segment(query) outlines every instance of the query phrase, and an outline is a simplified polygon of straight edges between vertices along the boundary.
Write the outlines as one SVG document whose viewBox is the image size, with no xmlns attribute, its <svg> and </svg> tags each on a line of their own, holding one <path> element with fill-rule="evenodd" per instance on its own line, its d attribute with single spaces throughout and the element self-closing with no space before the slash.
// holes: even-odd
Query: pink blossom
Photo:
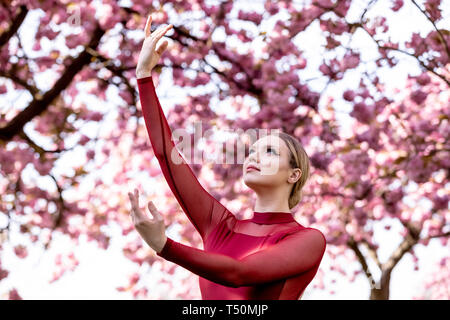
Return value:
<svg viewBox="0 0 450 320">
<path fill-rule="evenodd" d="M 60 24 L 66 22 L 67 18 L 68 20 L 69 14 L 70 12 L 67 10 L 54 10 L 57 11 L 53 13 L 53 16 L 48 15 L 48 17 L 51 17 L 53 21 L 57 24 Z M 42 21 L 47 20 L 48 20 L 48 18 L 44 18 L 46 19 L 41 19 L 41 23 L 45 23 Z M 46 23 L 48 23 L 47 21 Z"/>
<path fill-rule="evenodd" d="M 320 169 L 326 171 L 328 170 L 328 166 L 334 158 L 333 156 L 328 156 L 325 154 L 316 152 L 311 156 L 310 157 L 312 164 L 315 168 Z"/>
<path fill-rule="evenodd" d="M 277 2 L 267 1 L 265 1 L 264 6 L 265 10 L 271 15 L 274 15 L 278 13 L 279 12 L 279 8 Z"/>
<path fill-rule="evenodd" d="M 120 90 L 119 92 L 119 96 L 125 101 L 127 105 L 131 105 L 133 103 L 132 98 L 129 91 L 125 90 Z"/>
<path fill-rule="evenodd" d="M 441 5 L 441 0 L 426 0 L 425 5 L 425 9 L 427 12 L 431 17 L 434 22 L 436 22 L 442 18 L 441 11 L 442 10 L 438 7 Z"/>
<path fill-rule="evenodd" d="M 66 36 L 65 41 L 66 46 L 70 49 L 73 49 L 80 45 L 84 44 L 88 39 L 88 36 L 85 34 L 68 34 L 70 35 Z"/>
<path fill-rule="evenodd" d="M 332 76 L 332 74 L 333 74 L 331 69 L 325 62 L 323 63 L 319 66 L 319 70 L 325 75 L 328 76 Z"/>
<path fill-rule="evenodd" d="M 194 80 L 193 86 L 204 85 L 209 83 L 210 79 L 210 78 L 209 74 L 202 72 L 203 73 L 199 73 L 197 77 Z"/>
<path fill-rule="evenodd" d="M 232 2 L 228 1 L 230 2 L 224 2 L 222 5 L 222 7 L 224 11 L 224 13 L 230 13 L 233 7 L 233 2 L 231 1 Z"/>
<path fill-rule="evenodd" d="M 367 213 L 365 209 L 361 207 L 358 207 L 353 210 L 353 215 L 359 225 L 364 226 L 366 223 L 368 219 L 368 217 Z"/>
<path fill-rule="evenodd" d="M 32 49 L 33 51 L 37 51 L 41 50 L 40 40 L 36 40 L 36 41 L 33 45 Z"/>
<path fill-rule="evenodd" d="M 407 164 L 406 168 L 406 173 L 409 178 L 417 183 L 423 183 L 429 180 L 430 176 L 432 172 L 433 171 L 431 166 L 429 165 L 427 166 L 424 162 L 424 161 L 420 155 L 414 155 Z"/>
<path fill-rule="evenodd" d="M 427 48 L 425 44 L 424 45 L 424 40 L 420 35 L 419 33 L 414 32 L 412 35 L 411 39 L 409 42 L 405 42 L 405 46 L 408 48 L 413 48 L 414 50 L 415 55 L 419 56 L 423 54 L 426 50 Z"/>
<path fill-rule="evenodd" d="M 359 143 L 360 142 L 366 141 L 373 150 L 377 150 L 377 151 L 381 149 L 381 146 L 379 142 L 379 130 L 376 128 L 370 128 L 361 134 L 357 134 L 356 139 Z"/>
<path fill-rule="evenodd" d="M 139 280 L 140 279 L 140 275 L 138 273 L 134 273 L 130 276 L 129 280 L 130 286 L 134 286 Z"/>
<path fill-rule="evenodd" d="M 419 89 L 412 92 L 411 91 L 410 97 L 412 101 L 413 101 L 418 105 L 422 104 L 425 101 L 427 97 L 427 93 Z"/>
<path fill-rule="evenodd" d="M 385 193 L 385 201 L 390 204 L 395 204 L 401 201 L 404 195 L 404 192 L 402 188 L 401 187 L 394 190 L 391 190 Z"/>
<path fill-rule="evenodd" d="M 320 26 L 322 30 L 327 31 L 333 34 L 340 35 L 344 34 L 343 33 L 348 31 L 348 27 L 347 23 L 340 20 L 333 20 L 329 19 L 327 20 L 321 20 L 320 22 Z"/>
<path fill-rule="evenodd" d="M 80 139 L 78 143 L 80 145 L 84 145 L 90 141 L 92 139 L 87 136 L 83 134 L 82 134 Z"/>
<path fill-rule="evenodd" d="M 315 0 L 311 3 L 314 5 L 317 5 L 324 8 L 329 8 L 333 6 L 333 4 L 331 0 Z"/>
<path fill-rule="evenodd" d="M 360 62 L 359 53 L 346 53 L 346 54 L 343 59 L 343 69 L 345 70 L 355 68 L 359 65 Z"/>
<path fill-rule="evenodd" d="M 262 15 L 255 12 L 247 12 L 240 10 L 239 9 L 238 15 L 238 19 L 251 21 L 258 25 L 261 23 L 262 19 Z"/>
<path fill-rule="evenodd" d="M 122 20 L 122 17 L 119 12 L 120 9 L 114 1 L 109 2 L 111 3 L 102 4 L 100 12 L 101 12 L 101 16 L 99 20 L 99 22 L 103 29 L 108 30 L 114 28 L 115 25 Z"/>
<path fill-rule="evenodd" d="M 355 97 L 355 92 L 351 90 L 345 90 L 343 94 L 343 98 L 348 101 L 353 101 L 353 100 Z"/>
<path fill-rule="evenodd" d="M 350 115 L 357 119 L 359 121 L 363 123 L 370 123 L 373 119 L 374 118 L 373 109 L 371 106 L 369 106 L 362 102 L 359 102 L 354 105 L 353 109 L 350 113 Z"/>
<path fill-rule="evenodd" d="M 403 7 L 404 3 L 404 1 L 402 0 L 394 0 L 394 4 L 392 8 L 392 10 L 396 12 L 397 11 L 401 8 Z"/>
<path fill-rule="evenodd" d="M 50 25 L 46 25 L 40 33 L 41 35 L 41 37 L 46 37 L 50 40 L 54 40 L 59 33 L 58 31 L 53 31 Z"/>
<path fill-rule="evenodd" d="M 95 151 L 91 149 L 92 150 L 88 150 L 86 154 L 88 160 L 92 160 L 95 156 Z"/>
<path fill-rule="evenodd" d="M 7 277 L 9 273 L 7 270 L 3 269 L 2 270 L 0 265 L 0 281 Z"/>
<path fill-rule="evenodd" d="M 334 0 L 335 4 L 332 6 L 334 6 L 334 10 L 336 13 L 337 14 L 342 17 L 345 17 L 349 9 L 352 2 L 351 0 Z"/>
<path fill-rule="evenodd" d="M 18 257 L 23 259 L 23 258 L 27 257 L 28 253 L 26 247 L 22 245 L 18 245 L 14 247 L 14 251 L 15 253 Z"/>
<path fill-rule="evenodd" d="M 202 7 L 205 12 L 206 15 L 209 16 L 215 15 L 219 10 L 219 6 L 217 5 L 213 5 L 209 7 L 207 6 L 202 2 Z"/>
<path fill-rule="evenodd" d="M 33 164 L 35 168 L 39 173 L 40 175 L 44 176 L 50 173 L 51 169 L 53 168 L 53 164 L 52 161 L 46 160 L 42 160 L 38 158 L 34 158 L 33 160 Z"/>
<path fill-rule="evenodd" d="M 366 174 L 369 167 L 371 161 L 368 155 L 364 152 L 360 150 L 353 150 L 347 153 L 346 153 L 341 156 L 341 161 L 346 164 L 346 169 L 345 167 L 346 172 L 349 176 L 348 175 L 349 180 L 355 179 L 360 180 L 359 177 L 364 174 Z"/>
<path fill-rule="evenodd" d="M 425 72 L 421 74 L 416 78 L 417 83 L 423 86 L 428 84 L 431 80 L 430 76 Z"/>
<path fill-rule="evenodd" d="M 41 57 L 35 58 L 35 61 L 38 66 L 40 71 L 44 71 L 49 68 L 53 66 L 55 63 L 55 59 L 49 56 L 43 56 Z"/>
<path fill-rule="evenodd" d="M 443 45 L 441 36 L 437 33 L 439 32 L 433 30 L 426 36 L 425 41 L 426 45 L 432 49 L 437 52 L 443 51 L 445 50 Z M 448 56 L 447 58 L 446 53 L 442 52 L 443 55 L 445 55 L 445 58 L 448 59 Z M 448 62 L 448 60 L 445 60 L 445 62 Z"/>
<path fill-rule="evenodd" d="M 18 294 L 17 289 L 11 289 L 9 292 L 9 300 L 23 300 L 21 296 Z"/>
<path fill-rule="evenodd" d="M 103 119 L 103 113 L 95 111 L 87 111 L 89 112 L 85 115 L 84 119 L 90 121 L 95 121 L 97 122 Z"/>
<path fill-rule="evenodd" d="M 441 197 L 435 194 L 432 198 L 433 204 L 433 209 L 436 210 L 445 210 L 448 208 L 449 200 L 449 195 L 445 195 Z"/>
<path fill-rule="evenodd" d="M 341 44 L 342 43 L 335 38 L 336 37 L 331 36 L 327 36 L 326 39 L 327 43 L 326 48 L 329 50 L 334 49 L 340 46 Z"/>
</svg>

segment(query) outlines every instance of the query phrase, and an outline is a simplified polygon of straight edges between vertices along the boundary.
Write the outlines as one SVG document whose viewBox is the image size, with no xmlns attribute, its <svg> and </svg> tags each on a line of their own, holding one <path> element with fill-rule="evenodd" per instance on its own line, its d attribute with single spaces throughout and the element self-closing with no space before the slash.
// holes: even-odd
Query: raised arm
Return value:
<svg viewBox="0 0 450 320">
<path fill-rule="evenodd" d="M 146 127 L 150 138 L 154 153 L 158 160 L 164 175 L 173 193 L 191 222 L 203 238 L 224 218 L 228 215 L 232 213 L 204 189 L 197 179 L 190 167 L 181 156 L 172 140 L 172 133 L 165 117 L 157 96 L 151 75 L 147 77 L 137 79 L 142 109 Z M 174 163 L 173 158 L 173 154 L 177 154 L 181 163 Z"/>
<path fill-rule="evenodd" d="M 222 254 L 208 252 L 187 246 L 168 238 L 166 244 L 158 255 L 183 267 L 202 277 L 214 282 L 231 287 L 250 286 L 279 280 L 297 275 L 310 269 L 319 264 L 325 251 L 326 241 L 322 233 L 318 229 L 308 228 L 287 236 L 275 245 L 266 249 L 249 255 L 239 260 Z"/>
<path fill-rule="evenodd" d="M 164 41 L 156 50 L 156 44 L 173 25 L 162 26 L 153 32 L 151 32 L 152 15 L 149 15 L 145 28 L 145 37 L 136 69 L 136 75 L 141 104 L 146 127 L 150 138 L 154 153 L 158 160 L 164 175 L 173 193 L 191 222 L 204 239 L 212 229 L 224 218 L 231 213 L 202 187 L 190 167 L 181 156 L 172 140 L 172 133 L 165 117 L 157 96 L 151 75 L 152 70 L 159 60 L 162 53 L 167 47 L 168 43 Z M 172 156 L 176 155 L 181 163 L 174 163 Z"/>
</svg>

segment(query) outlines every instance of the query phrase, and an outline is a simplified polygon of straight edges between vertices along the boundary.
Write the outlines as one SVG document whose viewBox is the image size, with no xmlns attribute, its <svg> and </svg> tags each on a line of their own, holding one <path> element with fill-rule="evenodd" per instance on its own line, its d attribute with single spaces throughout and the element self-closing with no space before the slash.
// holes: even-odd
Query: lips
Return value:
<svg viewBox="0 0 450 320">
<path fill-rule="evenodd" d="M 247 172 L 253 170 L 260 171 L 257 167 L 253 165 L 249 165 L 246 170 Z"/>
</svg>

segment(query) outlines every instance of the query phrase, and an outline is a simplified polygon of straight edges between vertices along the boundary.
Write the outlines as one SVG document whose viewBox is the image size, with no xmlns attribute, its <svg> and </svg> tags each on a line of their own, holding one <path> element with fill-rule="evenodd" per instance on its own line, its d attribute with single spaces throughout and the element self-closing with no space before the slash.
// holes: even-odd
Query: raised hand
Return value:
<svg viewBox="0 0 450 320">
<path fill-rule="evenodd" d="M 139 199 L 138 201 L 139 194 L 137 189 L 135 187 L 134 192 L 134 196 L 131 192 L 127 192 L 131 202 L 131 208 L 132 206 L 131 215 L 132 221 L 136 229 L 142 237 L 152 249 L 159 253 L 163 248 L 166 242 L 167 238 L 165 234 L 165 226 L 163 217 L 154 205 L 152 201 L 148 201 L 148 207 L 154 219 L 150 219 L 146 214 L 142 212 L 139 206 Z"/>
<path fill-rule="evenodd" d="M 167 26 L 161 26 L 155 31 L 151 32 L 151 26 L 152 18 L 150 14 L 147 20 L 145 28 L 145 37 L 141 51 L 139 57 L 138 63 L 136 69 L 136 78 L 142 78 L 150 76 L 153 68 L 158 62 L 163 51 L 167 48 L 168 42 L 166 41 L 159 45 L 158 49 L 155 50 L 157 42 L 165 35 L 165 33 L 173 27 L 172 23 Z"/>
</svg>

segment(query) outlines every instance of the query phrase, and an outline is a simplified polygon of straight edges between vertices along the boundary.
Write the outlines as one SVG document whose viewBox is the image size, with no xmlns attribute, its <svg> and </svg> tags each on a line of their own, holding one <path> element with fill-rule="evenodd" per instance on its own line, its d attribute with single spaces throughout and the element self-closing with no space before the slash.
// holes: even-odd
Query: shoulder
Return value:
<svg viewBox="0 0 450 320">
<path fill-rule="evenodd" d="M 295 233 L 291 234 L 296 238 L 305 243 L 305 242 L 310 245 L 319 248 L 324 248 L 326 245 L 326 239 L 324 235 L 320 230 L 313 228 L 309 228 L 301 227 Z"/>
<path fill-rule="evenodd" d="M 314 241 L 323 246 L 326 246 L 326 238 L 323 233 L 319 230 L 314 228 L 305 228 L 309 230 L 309 235 L 313 240 Z"/>
<path fill-rule="evenodd" d="M 286 246 L 288 248 L 292 248 L 296 252 L 297 256 L 316 262 L 320 262 L 326 250 L 326 240 L 322 232 L 314 228 L 309 228 L 301 227 L 296 231 L 287 233 L 279 243 Z M 301 254 L 306 252 L 307 256 Z"/>
</svg>

